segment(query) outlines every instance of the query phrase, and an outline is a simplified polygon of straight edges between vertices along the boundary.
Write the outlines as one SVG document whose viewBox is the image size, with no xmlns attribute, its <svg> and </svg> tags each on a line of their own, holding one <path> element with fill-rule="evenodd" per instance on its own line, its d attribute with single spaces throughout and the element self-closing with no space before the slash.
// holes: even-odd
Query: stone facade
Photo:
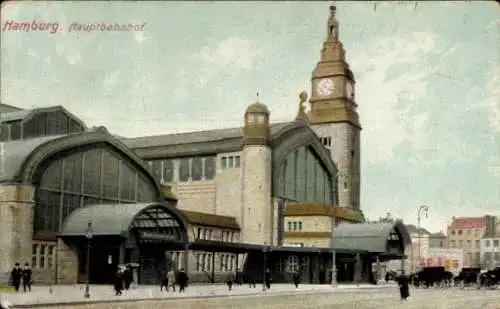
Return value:
<svg viewBox="0 0 500 309">
<path fill-rule="evenodd" d="M 34 187 L 26 185 L 10 184 L 0 184 L 0 236 L 0 248 L 2 248 L 0 262 L 0 272 L 8 272 L 13 267 L 14 263 L 18 262 L 22 264 L 26 263 L 30 263 L 32 254 L 31 242 L 33 233 L 33 216 L 34 194 Z"/>
</svg>

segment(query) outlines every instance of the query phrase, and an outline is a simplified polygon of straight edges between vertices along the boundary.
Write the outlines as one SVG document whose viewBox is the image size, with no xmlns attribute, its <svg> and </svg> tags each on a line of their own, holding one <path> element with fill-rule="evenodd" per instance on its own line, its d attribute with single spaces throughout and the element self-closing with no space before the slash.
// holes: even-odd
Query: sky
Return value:
<svg viewBox="0 0 500 309">
<path fill-rule="evenodd" d="M 256 92 L 270 110 L 272 122 L 291 121 L 296 113 L 299 93 L 303 90 L 310 92 L 311 73 L 319 58 L 326 30 L 330 2 L 69 2 L 40 2 L 16 1 L 1 5 L 1 102 L 26 108 L 61 105 L 82 119 L 89 127 L 103 125 L 114 134 L 128 137 L 242 126 L 245 107 L 256 101 Z M 390 212 L 391 216 L 415 224 L 419 205 L 429 205 L 428 217 L 422 216 L 422 226 L 435 232 L 445 229 L 452 216 L 500 215 L 500 27 L 499 6 L 492 1 L 462 2 L 378 2 L 337 2 L 337 14 L 340 24 L 340 38 L 344 45 L 348 62 L 356 78 L 356 94 L 362 130 L 361 207 L 370 220 Z M 13 22 L 58 23 L 57 31 L 14 31 Z M 138 31 L 75 31 L 89 24 L 131 25 Z"/>
</svg>

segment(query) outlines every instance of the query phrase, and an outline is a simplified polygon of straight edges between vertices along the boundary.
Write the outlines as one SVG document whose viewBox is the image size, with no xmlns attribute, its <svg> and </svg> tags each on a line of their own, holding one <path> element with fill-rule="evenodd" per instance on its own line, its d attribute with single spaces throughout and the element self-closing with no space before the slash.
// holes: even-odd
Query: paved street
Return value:
<svg viewBox="0 0 500 309">
<path fill-rule="evenodd" d="M 0 295 L 0 299 L 6 299 L 15 304 L 61 303 L 91 301 L 102 301 L 132 299 L 166 299 L 223 296 L 248 295 L 256 294 L 261 295 L 289 294 L 297 292 L 294 286 L 290 284 L 273 284 L 270 291 L 262 292 L 262 285 L 257 285 L 257 288 L 251 288 L 246 285 L 238 286 L 234 286 L 232 291 L 229 291 L 226 285 L 190 285 L 185 293 L 161 292 L 158 286 L 139 286 L 138 288 L 127 291 L 121 296 L 114 296 L 114 291 L 111 286 L 103 285 L 91 285 L 90 290 L 91 298 L 87 300 L 83 297 L 84 293 L 84 285 L 63 285 L 50 287 L 46 286 L 34 286 L 31 293 L 11 293 Z M 302 293 L 308 293 L 332 291 L 332 288 L 328 285 L 302 285 L 298 291 Z M 365 284 L 366 285 L 338 285 L 336 291 L 344 291 L 366 289 L 387 289 L 387 286 L 377 286 Z M 390 285 L 391 289 L 395 289 L 395 285 Z"/>
<path fill-rule="evenodd" d="M 105 308 L 126 309 L 144 308 L 153 309 L 159 308 L 180 309 L 198 308 L 209 309 L 260 308 L 307 309 L 349 309 L 398 308 L 421 309 L 500 309 L 500 290 L 450 289 L 413 289 L 409 300 L 405 302 L 400 301 L 397 289 L 394 285 L 382 286 L 360 285 L 362 286 L 348 285 L 340 286 L 334 290 L 330 286 L 320 285 L 304 285 L 297 290 L 289 285 L 274 285 L 270 291 L 263 292 L 260 286 L 256 289 L 251 289 L 246 286 L 237 287 L 230 293 L 224 285 L 208 286 L 191 286 L 186 294 L 172 293 L 160 293 L 157 287 L 142 287 L 130 291 L 121 297 L 112 296 L 110 287 L 102 286 L 92 286 L 92 297 L 90 302 L 98 300 L 102 301 L 125 300 L 129 301 L 117 303 L 86 304 L 85 308 Z M 83 306 L 68 305 L 72 302 L 83 302 L 83 289 L 79 286 L 59 286 L 54 288 L 52 294 L 48 294 L 47 287 L 39 287 L 30 294 L 2 295 L 21 309 L 25 305 L 38 303 L 69 303 L 61 308 L 84 308 Z M 132 301 L 143 298 L 145 302 Z M 47 305 L 41 308 L 51 308 Z"/>
</svg>

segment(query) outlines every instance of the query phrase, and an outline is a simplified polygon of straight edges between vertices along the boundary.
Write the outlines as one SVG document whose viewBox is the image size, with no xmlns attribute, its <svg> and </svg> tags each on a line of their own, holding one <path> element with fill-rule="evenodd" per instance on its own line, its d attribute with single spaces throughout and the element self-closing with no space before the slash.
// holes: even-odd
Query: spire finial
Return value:
<svg viewBox="0 0 500 309">
<path fill-rule="evenodd" d="M 327 26 L 327 40 L 339 41 L 338 40 L 338 30 L 339 24 L 336 18 L 336 6 L 334 1 L 330 7 L 330 15 Z"/>
<path fill-rule="evenodd" d="M 260 103 L 259 100 L 259 93 L 257 90 L 256 94 L 256 98 L 257 98 L 256 102 L 259 103 Z"/>
<path fill-rule="evenodd" d="M 308 120 L 305 110 L 304 102 L 305 104 L 306 100 L 307 102 L 308 96 L 306 91 L 302 91 L 299 95 L 299 100 L 300 98 L 298 112 L 296 118 L 296 120 Z"/>
</svg>

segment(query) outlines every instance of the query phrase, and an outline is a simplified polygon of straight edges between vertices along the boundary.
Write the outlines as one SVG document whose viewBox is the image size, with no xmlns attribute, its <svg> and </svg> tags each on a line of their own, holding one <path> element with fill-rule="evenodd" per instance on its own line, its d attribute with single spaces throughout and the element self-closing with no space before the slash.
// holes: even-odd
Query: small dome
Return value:
<svg viewBox="0 0 500 309">
<path fill-rule="evenodd" d="M 254 103 L 248 106 L 245 112 L 246 113 L 258 113 L 269 114 L 269 111 L 266 105 L 256 102 L 258 103 Z"/>
</svg>

